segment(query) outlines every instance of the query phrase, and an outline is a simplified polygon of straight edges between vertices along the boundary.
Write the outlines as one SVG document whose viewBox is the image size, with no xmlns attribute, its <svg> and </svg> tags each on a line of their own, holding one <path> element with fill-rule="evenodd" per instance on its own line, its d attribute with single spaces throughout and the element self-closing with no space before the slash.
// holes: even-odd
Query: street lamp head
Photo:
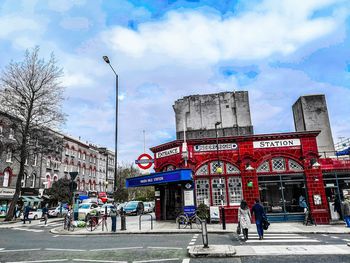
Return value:
<svg viewBox="0 0 350 263">
<path fill-rule="evenodd" d="M 108 56 L 103 56 L 104 61 L 108 64 L 110 64 L 110 60 L 109 60 Z"/>
<path fill-rule="evenodd" d="M 215 125 L 216 126 L 220 125 L 222 123 L 220 122 L 216 122 Z"/>
</svg>

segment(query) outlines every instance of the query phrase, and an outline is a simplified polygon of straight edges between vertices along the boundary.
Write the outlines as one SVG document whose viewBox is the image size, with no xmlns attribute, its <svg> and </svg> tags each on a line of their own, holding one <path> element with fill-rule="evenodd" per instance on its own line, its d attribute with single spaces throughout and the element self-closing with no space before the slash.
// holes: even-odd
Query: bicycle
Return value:
<svg viewBox="0 0 350 263">
<path fill-rule="evenodd" d="M 90 216 L 87 221 L 86 225 L 86 229 L 89 231 L 93 231 L 97 229 L 98 226 L 102 224 L 102 229 L 104 225 L 105 224 L 106 224 L 105 226 L 107 230 L 107 226 L 106 222 L 107 218 L 104 216 L 100 217 L 96 216 Z"/>
<path fill-rule="evenodd" d="M 75 225 L 73 223 L 73 218 L 71 213 L 67 213 L 65 216 L 64 221 L 64 226 L 63 226 L 65 230 L 72 231 L 74 231 L 75 227 Z"/>
<path fill-rule="evenodd" d="M 195 225 L 197 229 L 201 229 L 201 222 L 202 220 L 198 217 L 196 213 L 190 216 L 187 215 L 189 214 L 183 213 L 176 218 L 176 223 L 178 224 L 178 228 L 184 229 L 188 227 L 189 225 L 192 230 L 192 227 L 193 223 Z"/>
</svg>

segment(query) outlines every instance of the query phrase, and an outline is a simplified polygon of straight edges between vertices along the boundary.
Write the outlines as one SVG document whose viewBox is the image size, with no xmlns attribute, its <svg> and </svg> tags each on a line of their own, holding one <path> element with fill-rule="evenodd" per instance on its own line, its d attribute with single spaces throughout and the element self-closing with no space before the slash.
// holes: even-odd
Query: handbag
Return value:
<svg viewBox="0 0 350 263">
<path fill-rule="evenodd" d="M 267 230 L 270 224 L 266 218 L 265 217 L 262 221 L 262 228 L 265 230 Z"/>
<path fill-rule="evenodd" d="M 238 222 L 238 225 L 236 231 L 237 235 L 240 235 L 241 233 L 241 229 L 240 222 Z"/>
</svg>

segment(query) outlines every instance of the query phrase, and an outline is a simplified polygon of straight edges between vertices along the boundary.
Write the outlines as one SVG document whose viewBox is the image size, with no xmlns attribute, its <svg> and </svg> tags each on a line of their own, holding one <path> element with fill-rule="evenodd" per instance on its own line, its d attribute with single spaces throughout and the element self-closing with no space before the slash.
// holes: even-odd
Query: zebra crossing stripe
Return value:
<svg viewBox="0 0 350 263">
<path fill-rule="evenodd" d="M 39 233 L 40 232 L 44 232 L 44 230 L 33 229 L 23 228 L 12 228 L 12 230 L 18 230 L 23 231 L 34 232 Z"/>
<path fill-rule="evenodd" d="M 305 242 L 309 243 L 313 242 L 315 243 L 320 242 L 319 240 L 309 239 L 274 239 L 268 240 L 270 239 L 256 240 L 252 240 L 248 239 L 245 243 L 281 243 L 286 242 L 290 243 Z"/>
</svg>

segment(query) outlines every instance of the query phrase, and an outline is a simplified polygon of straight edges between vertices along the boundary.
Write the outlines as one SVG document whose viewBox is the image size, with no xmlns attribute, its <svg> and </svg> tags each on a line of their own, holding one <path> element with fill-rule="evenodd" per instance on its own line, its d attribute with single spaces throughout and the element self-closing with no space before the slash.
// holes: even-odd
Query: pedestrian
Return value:
<svg viewBox="0 0 350 263">
<path fill-rule="evenodd" d="M 15 206 L 14 213 L 14 219 L 16 220 L 18 216 L 19 207 L 17 203 Z"/>
<path fill-rule="evenodd" d="M 24 207 L 23 216 L 23 224 L 27 223 L 26 222 L 26 220 L 28 220 L 30 224 L 31 222 L 31 220 L 29 218 L 29 214 L 31 210 L 31 208 L 29 204 L 28 204 Z"/>
<path fill-rule="evenodd" d="M 48 204 L 46 204 L 42 210 L 44 220 L 45 224 L 44 222 L 45 226 L 47 224 L 48 216 Z"/>
<path fill-rule="evenodd" d="M 102 220 L 103 218 L 102 223 L 102 230 L 103 232 L 105 227 L 107 232 L 108 231 L 107 226 L 107 216 L 108 218 L 107 206 L 105 206 L 105 210 L 103 215 L 102 216 Z"/>
<path fill-rule="evenodd" d="M 344 206 L 344 217 L 347 227 L 350 227 L 350 197 L 348 194 L 346 197 L 345 195 Z"/>
<path fill-rule="evenodd" d="M 303 210 L 304 214 L 304 220 L 303 224 L 306 225 L 307 225 L 308 219 L 309 214 L 308 207 L 305 197 L 301 194 L 299 198 L 299 208 L 300 206 Z"/>
<path fill-rule="evenodd" d="M 257 197 L 257 199 L 255 199 L 255 203 L 253 207 L 252 208 L 251 214 L 253 215 L 254 213 L 255 217 L 255 221 L 257 229 L 258 234 L 259 236 L 259 240 L 262 240 L 264 235 L 263 225 L 263 221 L 266 220 L 266 215 L 263 207 L 260 203 L 260 201 Z"/>
<path fill-rule="evenodd" d="M 112 223 L 111 230 L 112 232 L 116 232 L 116 224 L 117 210 L 115 206 L 113 206 L 112 208 L 111 206 L 110 215 Z"/>
<path fill-rule="evenodd" d="M 334 212 L 337 212 L 339 215 L 339 219 L 342 220 L 343 220 L 343 216 L 341 206 L 341 201 L 339 197 L 339 195 L 336 195 L 334 202 Z"/>
<path fill-rule="evenodd" d="M 238 210 L 238 220 L 242 229 L 244 240 L 248 240 L 248 230 L 251 224 L 251 215 L 247 202 L 244 200 L 242 200 L 240 206 Z"/>
</svg>

